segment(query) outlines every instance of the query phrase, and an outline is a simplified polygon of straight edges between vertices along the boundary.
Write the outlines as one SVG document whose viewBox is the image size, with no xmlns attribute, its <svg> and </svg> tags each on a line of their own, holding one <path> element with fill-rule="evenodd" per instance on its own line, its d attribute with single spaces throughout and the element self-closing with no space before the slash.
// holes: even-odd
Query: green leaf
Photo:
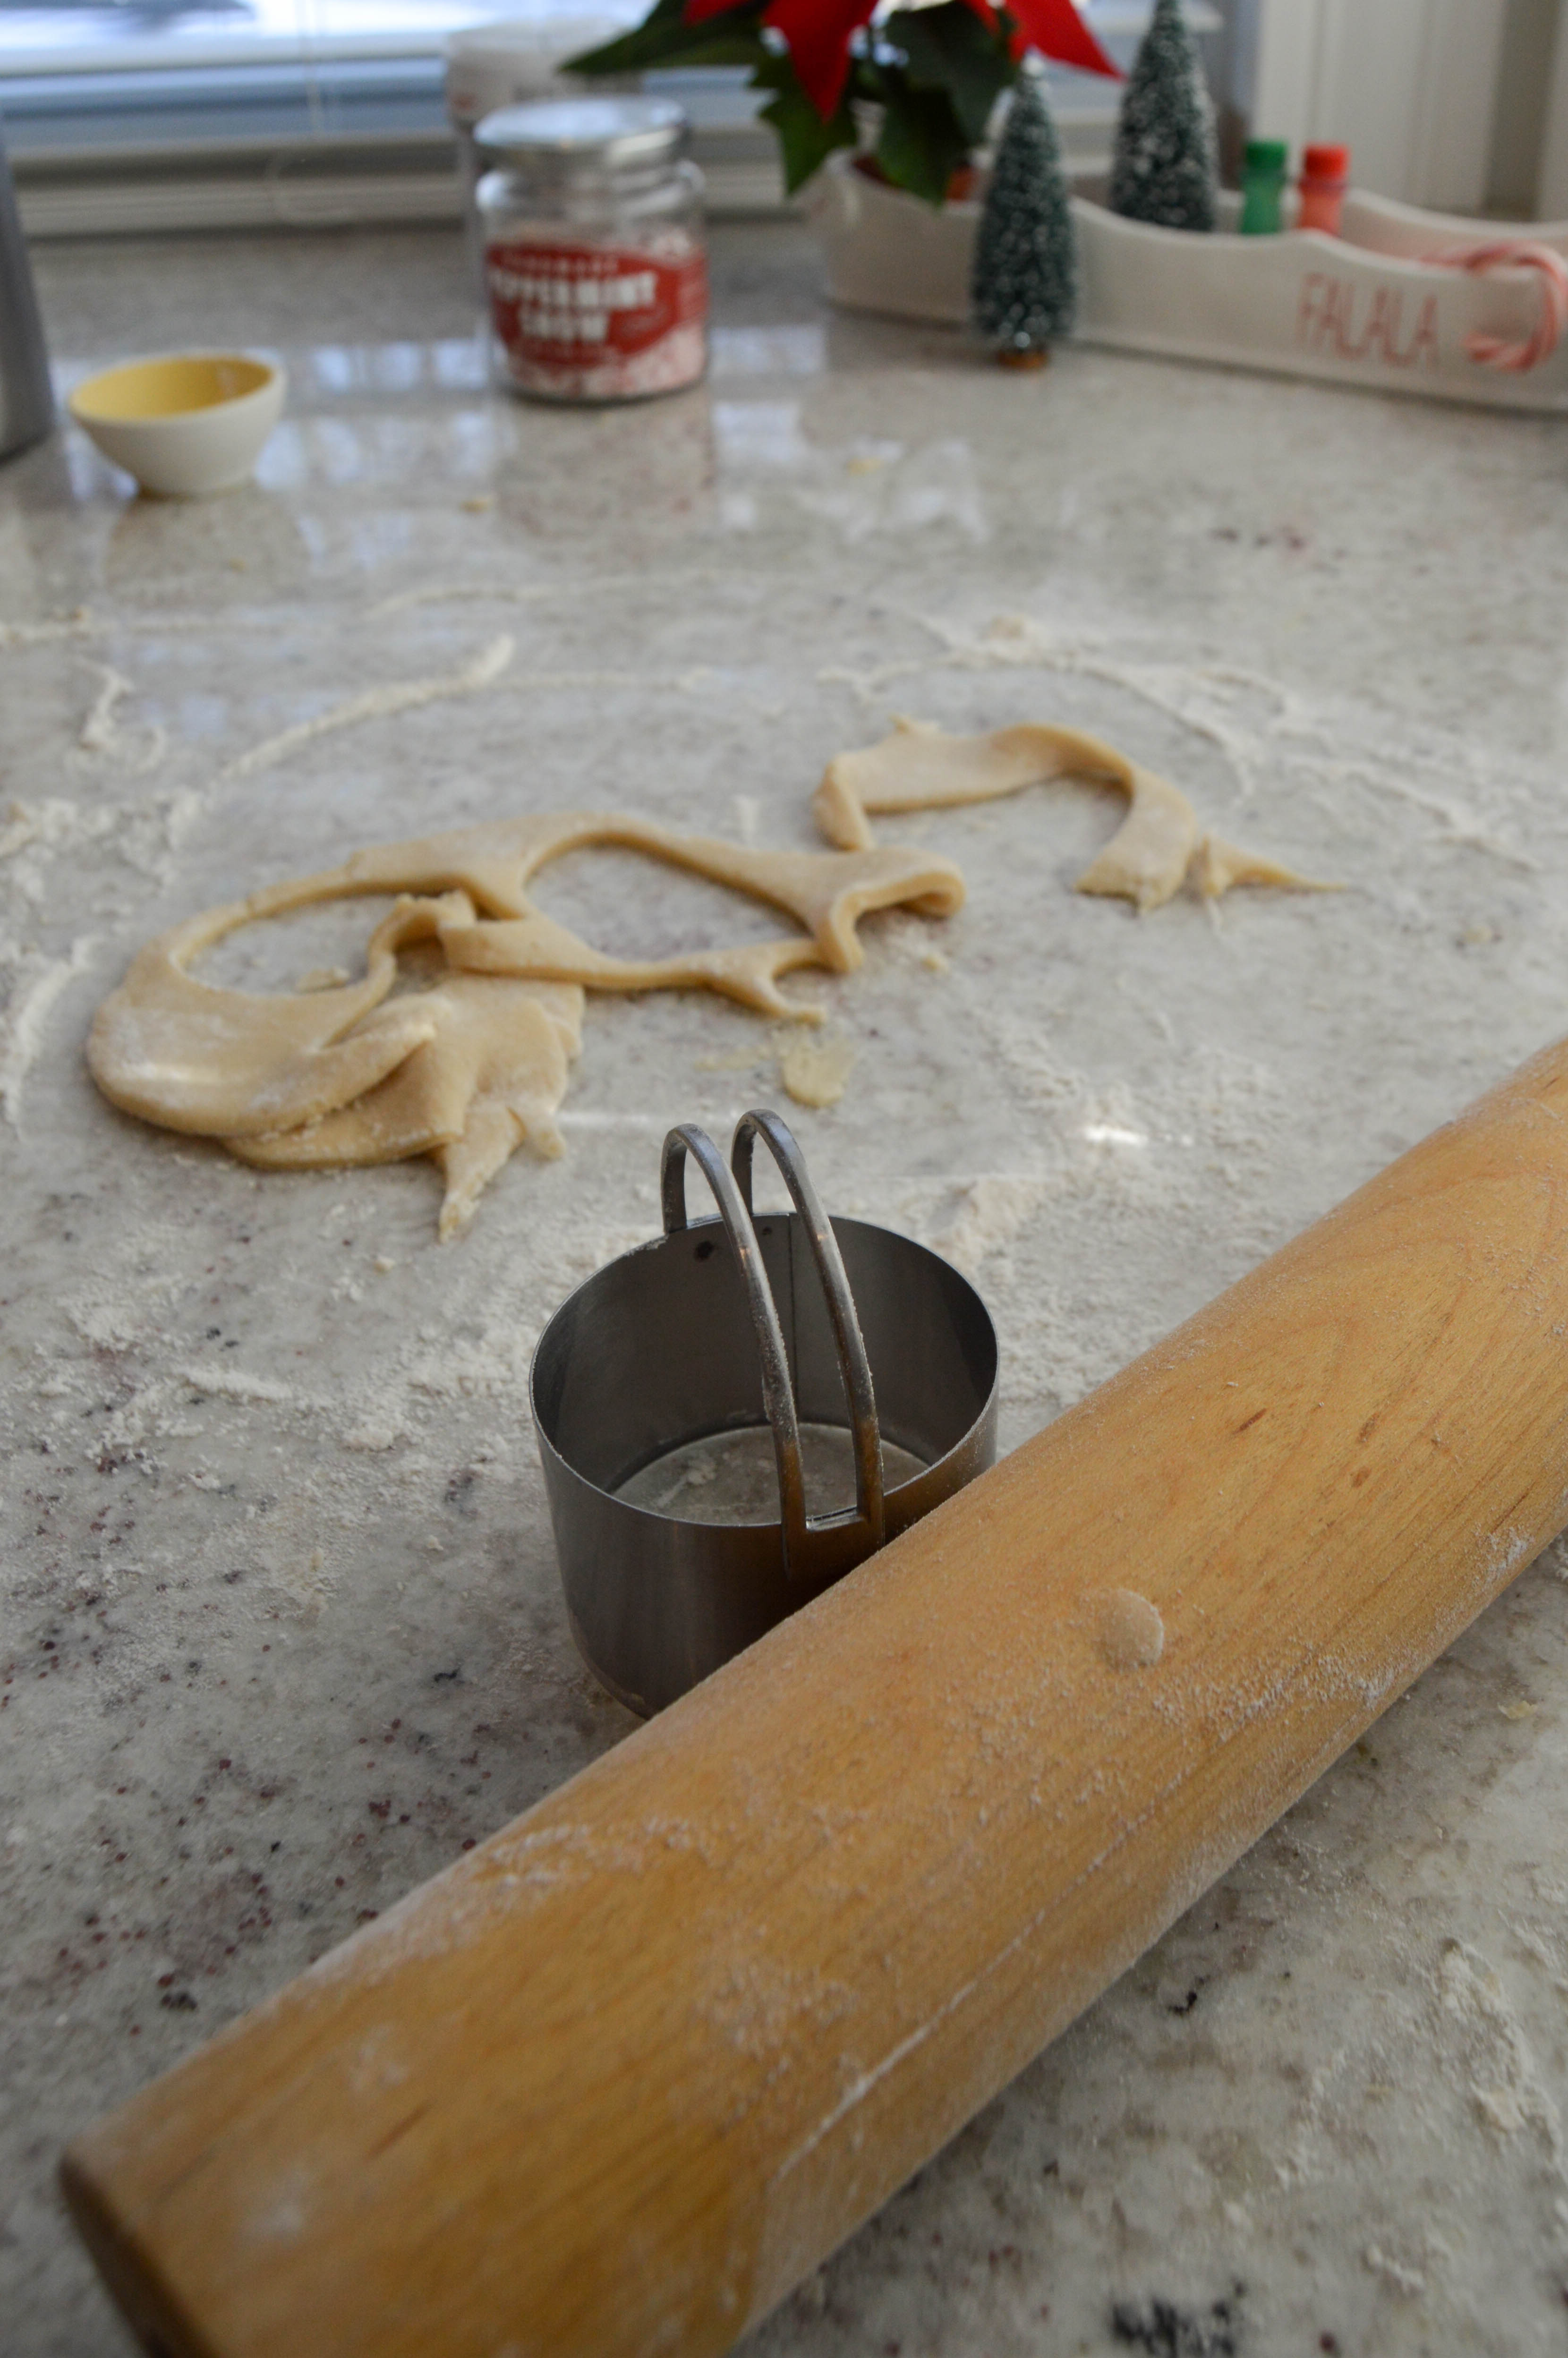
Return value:
<svg viewBox="0 0 1568 2358">
<path fill-rule="evenodd" d="M 759 118 L 771 125 L 778 137 L 787 192 L 792 194 L 810 179 L 835 149 L 856 146 L 859 135 L 846 99 L 831 119 L 825 123 L 801 86 L 786 49 L 766 50 L 751 75 L 751 86 L 775 93 L 759 111 Z"/>
<path fill-rule="evenodd" d="M 964 0 L 943 0 L 943 5 L 898 10 L 883 23 L 883 38 L 903 54 L 906 81 L 913 91 L 946 92 L 970 149 L 983 141 L 997 97 L 1015 78 L 1016 69 L 1003 32 L 991 33 Z"/>
<path fill-rule="evenodd" d="M 683 67 L 716 65 L 730 66 L 753 66 L 767 54 L 757 27 L 736 22 L 732 29 L 726 29 L 726 20 L 720 19 L 692 28 L 693 35 L 705 37 L 694 41 L 694 47 L 680 49 L 676 61 Z"/>
<path fill-rule="evenodd" d="M 693 27 L 684 23 L 685 0 L 655 0 L 655 5 L 640 25 L 614 40 L 566 60 L 566 70 L 589 76 L 634 72 L 672 64 L 753 64 L 764 51 L 758 21 L 763 0 L 742 0 L 741 6 Z"/>
<path fill-rule="evenodd" d="M 944 204 L 952 173 L 968 159 L 971 144 L 946 91 L 899 87 L 902 77 L 883 75 L 886 111 L 875 155 L 889 181 L 939 209 Z"/>
<path fill-rule="evenodd" d="M 787 193 L 792 195 L 808 181 L 834 150 L 857 145 L 855 126 L 844 110 L 826 124 L 803 92 L 796 94 L 779 94 L 759 110 L 759 118 L 770 124 L 778 136 Z"/>
</svg>

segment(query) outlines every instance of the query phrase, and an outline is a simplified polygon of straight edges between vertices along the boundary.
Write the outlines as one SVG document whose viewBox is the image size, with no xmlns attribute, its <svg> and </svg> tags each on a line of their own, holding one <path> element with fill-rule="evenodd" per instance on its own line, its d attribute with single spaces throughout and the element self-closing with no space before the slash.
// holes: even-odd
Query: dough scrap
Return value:
<svg viewBox="0 0 1568 2358">
<path fill-rule="evenodd" d="M 850 854 L 754 850 L 718 838 L 682 835 L 633 816 L 564 814 L 503 821 L 410 840 L 354 855 L 339 868 L 256 892 L 242 906 L 253 917 L 282 914 L 309 903 L 360 893 L 458 893 L 472 904 L 465 914 L 456 905 L 438 928 L 448 962 L 461 970 L 625 991 L 708 987 L 770 1015 L 816 1022 L 816 1011 L 794 1005 L 777 988 L 780 975 L 809 964 L 848 973 L 864 962 L 855 926 L 870 911 L 902 904 L 930 915 L 951 915 L 963 903 L 962 874 L 950 861 L 910 848 L 868 846 Z M 629 848 L 766 902 L 795 918 L 805 932 L 774 943 L 690 953 L 664 960 L 628 961 L 600 952 L 528 903 L 525 885 L 548 863 L 567 852 L 596 846 Z"/>
<path fill-rule="evenodd" d="M 419 1004 L 433 1022 L 432 1033 L 390 1076 L 355 1101 L 298 1129 L 222 1141 L 241 1159 L 259 1167 L 297 1169 L 373 1164 L 427 1152 L 438 1156 L 447 1183 L 438 1232 L 444 1241 L 466 1226 L 484 1185 L 521 1143 L 543 1159 L 557 1158 L 564 1147 L 554 1118 L 567 1090 L 570 1065 L 579 1052 L 584 992 L 575 986 L 454 976 L 419 995 Z"/>
<path fill-rule="evenodd" d="M 371 937 L 365 977 L 358 983 L 300 993 L 261 994 L 215 989 L 189 975 L 188 962 L 259 914 L 254 895 L 187 921 L 138 951 L 123 982 L 97 1010 L 86 1045 L 89 1066 L 102 1092 L 122 1109 L 172 1130 L 221 1137 L 260 1134 L 317 1120 L 373 1087 L 433 1033 L 432 1021 L 414 997 L 382 1006 L 393 986 L 406 911 L 395 909 Z"/>
<path fill-rule="evenodd" d="M 873 747 L 840 755 L 829 764 L 812 805 L 819 825 L 831 842 L 864 851 L 875 845 L 871 816 L 958 806 L 1011 795 L 1024 787 L 1065 775 L 1117 786 L 1128 795 L 1130 808 L 1116 836 L 1076 882 L 1079 892 L 1127 898 L 1142 913 L 1169 902 L 1190 874 L 1200 894 L 1215 899 L 1238 882 L 1319 890 L 1291 871 L 1204 834 L 1191 802 L 1175 785 L 1087 732 L 1043 724 L 1023 724 L 973 737 L 951 736 L 932 724 L 899 718 L 892 734 Z"/>
<path fill-rule="evenodd" d="M 967 739 L 903 719 L 886 741 L 831 763 L 812 805 L 831 851 L 761 850 L 620 815 L 551 814 L 514 817 L 368 849 L 328 871 L 278 883 L 188 920 L 145 946 L 95 1015 L 86 1050 L 93 1079 L 115 1106 L 168 1129 L 218 1138 L 239 1158 L 263 1169 L 309 1169 L 433 1155 L 446 1180 L 438 1232 L 446 1239 L 467 1225 L 481 1190 L 520 1144 L 546 1158 L 563 1151 L 556 1120 L 579 1046 L 586 990 L 712 990 L 769 1016 L 816 1023 L 821 1011 L 786 999 L 780 978 L 807 965 L 849 974 L 864 963 L 857 924 L 869 912 L 903 905 L 928 917 L 953 914 L 966 896 L 958 868 L 918 849 L 878 844 L 871 816 L 981 802 L 1062 774 L 1111 783 L 1129 796 L 1129 816 L 1076 888 L 1158 908 L 1189 879 L 1208 898 L 1240 883 L 1302 886 L 1290 871 L 1204 833 L 1184 794 L 1098 740 L 1076 730 L 1028 724 Z M 530 903 L 530 880 L 564 852 L 612 845 L 701 875 L 782 911 L 797 929 L 775 941 L 640 961 L 600 952 Z M 270 994 L 218 989 L 189 972 L 193 960 L 241 926 L 331 900 L 392 894 L 395 905 L 372 933 L 359 981 L 329 968 L 308 973 L 295 991 Z M 783 1053 L 780 1078 L 799 1102 L 825 1107 L 841 1097 L 852 1053 L 843 1042 L 799 1040 Z M 399 990 L 399 955 L 422 944 L 440 963 L 426 987 Z"/>
<path fill-rule="evenodd" d="M 1253 854 L 1210 834 L 1198 845 L 1189 874 L 1201 898 L 1217 899 L 1237 884 L 1244 884 L 1319 892 L 1336 892 L 1343 888 L 1336 884 L 1306 880 L 1260 855 Z"/>
<path fill-rule="evenodd" d="M 779 1065 L 780 1077 L 788 1095 L 802 1105 L 821 1110 L 841 1100 L 856 1055 L 849 1042 L 840 1038 L 818 1040 L 806 1036 L 793 1041 L 782 1050 Z"/>
<path fill-rule="evenodd" d="M 963 877 L 950 861 L 897 846 L 830 852 L 758 851 L 626 817 L 565 814 L 496 822 L 367 849 L 333 869 L 269 887 L 188 921 L 146 946 L 94 1016 L 86 1051 L 94 1080 L 114 1104 L 164 1127 L 219 1138 L 237 1157 L 263 1168 L 320 1168 L 436 1155 L 447 1181 L 438 1232 L 447 1238 L 467 1224 L 481 1191 L 521 1142 L 547 1157 L 563 1151 L 555 1120 L 579 1044 L 585 990 L 713 989 L 766 1014 L 816 1022 L 821 1011 L 794 1004 L 779 990 L 780 975 L 808 964 L 847 973 L 864 963 L 855 926 L 866 912 L 897 904 L 946 915 L 963 903 Z M 529 903 L 526 883 L 562 852 L 600 843 L 633 849 L 762 900 L 795 918 L 802 930 L 774 942 L 647 961 L 622 960 L 598 951 Z M 219 989 L 189 974 L 190 962 L 242 925 L 334 899 L 392 892 L 400 897 L 372 935 L 362 979 L 272 995 Z M 447 969 L 430 987 L 393 997 L 399 951 L 435 943 Z"/>
<path fill-rule="evenodd" d="M 1163 1619 L 1155 1605 L 1137 1592 L 1118 1587 L 1103 1593 L 1097 1601 L 1098 1635 L 1100 1652 L 1110 1668 L 1125 1671 L 1152 1668 L 1160 1661 L 1165 1650 L 1166 1633 Z"/>
</svg>

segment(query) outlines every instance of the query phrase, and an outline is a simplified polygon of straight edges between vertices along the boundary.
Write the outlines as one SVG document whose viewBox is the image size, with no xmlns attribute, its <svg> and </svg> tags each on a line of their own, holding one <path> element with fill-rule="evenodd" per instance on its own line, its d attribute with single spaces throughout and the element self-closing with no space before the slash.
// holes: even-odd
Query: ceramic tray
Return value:
<svg viewBox="0 0 1568 2358">
<path fill-rule="evenodd" d="M 1510 266 L 1476 275 L 1433 258 L 1517 239 L 1568 257 L 1568 225 L 1486 223 L 1420 211 L 1357 191 L 1346 195 L 1341 237 L 1292 230 L 1275 237 L 1241 237 L 1227 228 L 1204 237 L 1130 222 L 1110 211 L 1081 185 L 1073 200 L 1081 255 L 1080 341 L 1538 412 L 1568 410 L 1568 337 L 1527 368 L 1504 369 L 1475 357 L 1472 340 L 1488 338 L 1513 347 L 1548 341 L 1538 333 L 1551 297 L 1541 270 Z M 849 308 L 934 322 L 966 322 L 970 260 L 980 201 L 952 203 L 940 212 L 867 178 L 838 155 L 807 190 L 807 204 L 824 249 L 831 298 Z M 1235 221 L 1238 200 L 1223 199 L 1223 221 Z"/>
</svg>

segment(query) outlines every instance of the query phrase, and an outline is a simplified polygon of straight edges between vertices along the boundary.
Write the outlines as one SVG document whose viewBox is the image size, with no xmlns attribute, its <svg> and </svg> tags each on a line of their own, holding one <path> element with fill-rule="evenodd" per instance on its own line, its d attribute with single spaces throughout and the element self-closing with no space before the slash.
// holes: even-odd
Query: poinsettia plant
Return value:
<svg viewBox="0 0 1568 2358">
<path fill-rule="evenodd" d="M 778 135 L 787 189 L 801 188 L 836 149 L 859 147 L 867 108 L 880 127 L 868 160 L 878 177 L 939 207 L 984 137 L 996 102 L 1031 49 L 1057 62 L 1119 79 L 1120 73 L 1068 0 L 656 0 L 642 24 L 623 37 L 569 60 L 572 70 L 588 76 L 703 66 L 748 66 L 751 86 L 770 94 L 759 113 Z"/>
</svg>

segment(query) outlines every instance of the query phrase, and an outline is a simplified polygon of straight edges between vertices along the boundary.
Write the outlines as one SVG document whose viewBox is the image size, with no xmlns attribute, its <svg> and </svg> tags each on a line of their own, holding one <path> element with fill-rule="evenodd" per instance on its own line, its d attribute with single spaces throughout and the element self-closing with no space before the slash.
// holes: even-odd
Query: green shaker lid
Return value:
<svg viewBox="0 0 1568 2358">
<path fill-rule="evenodd" d="M 1288 163 L 1288 144 L 1281 139 L 1253 139 L 1247 142 L 1245 151 L 1245 170 L 1249 172 L 1285 172 Z"/>
</svg>

